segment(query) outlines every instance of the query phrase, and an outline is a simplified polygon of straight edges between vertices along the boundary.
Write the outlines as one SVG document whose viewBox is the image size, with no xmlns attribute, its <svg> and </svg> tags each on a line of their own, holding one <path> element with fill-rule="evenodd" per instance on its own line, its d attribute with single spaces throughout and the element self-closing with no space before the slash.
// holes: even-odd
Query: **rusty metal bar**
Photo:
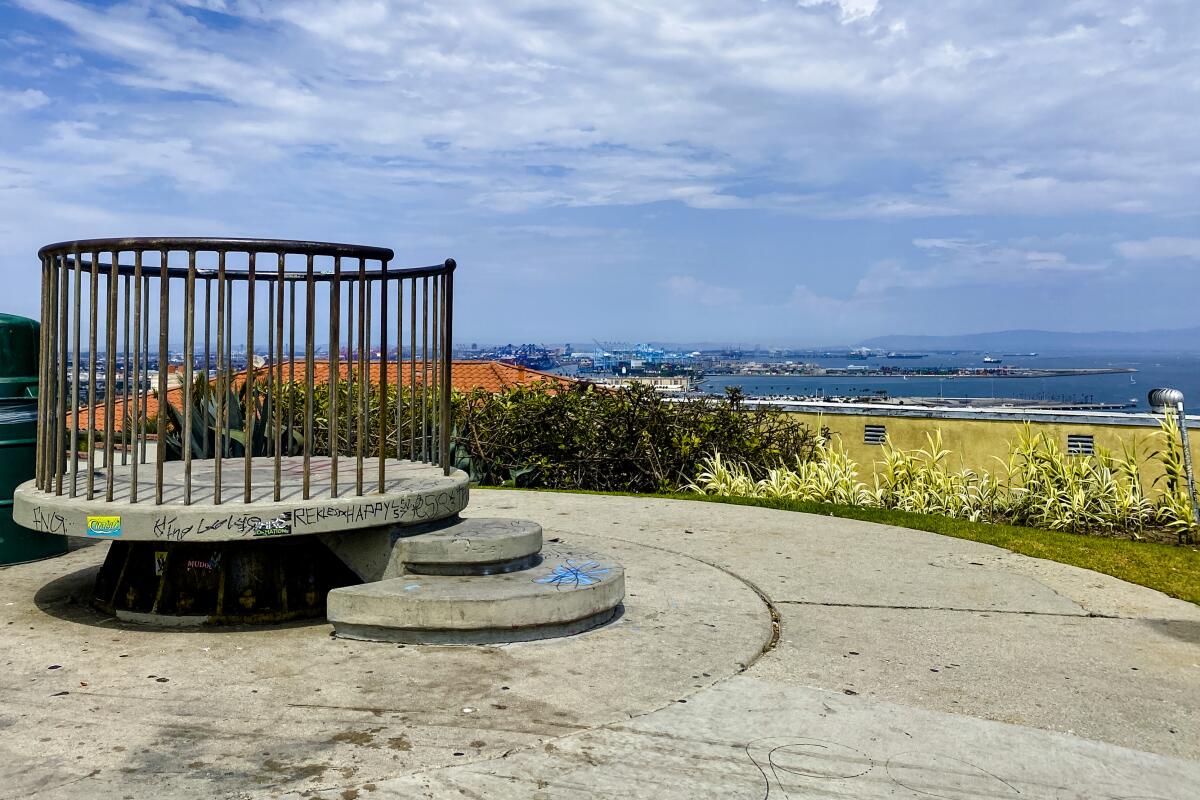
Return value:
<svg viewBox="0 0 1200 800">
<path fill-rule="evenodd" d="M 281 498 L 283 439 L 282 429 L 283 399 L 285 388 L 283 380 L 283 324 L 285 312 L 285 293 L 286 261 L 285 254 L 281 252 L 277 254 L 278 281 L 277 304 L 275 314 L 275 331 L 274 336 L 276 349 L 272 354 L 273 361 L 272 370 L 277 375 L 276 388 L 277 397 L 274 407 L 273 425 L 275 458 L 274 463 L 274 499 L 277 503 Z M 289 399 L 288 406 L 290 421 L 292 386 L 288 385 L 285 389 Z"/>
<path fill-rule="evenodd" d="M 112 503 L 113 497 L 113 358 L 116 348 L 116 284 L 116 270 L 112 269 L 104 282 L 104 299 L 108 314 L 104 320 L 104 499 Z M 113 263 L 116 264 L 116 253 L 113 253 Z"/>
<path fill-rule="evenodd" d="M 45 347 L 43 370 L 46 377 L 47 396 L 41 418 L 43 424 L 44 440 L 37 443 L 43 451 L 44 490 L 48 492 L 53 491 L 56 482 L 57 460 L 54 455 L 56 422 L 55 418 L 56 406 L 55 397 L 58 371 L 56 361 L 57 350 L 58 314 L 60 287 L 58 281 L 57 268 L 53 257 L 44 261 L 43 282 L 43 293 L 46 310 L 39 322 L 39 326 L 44 335 Z"/>
<path fill-rule="evenodd" d="M 61 456 L 56 454 L 56 448 L 58 421 L 56 396 L 58 387 L 58 366 L 57 362 L 59 326 L 59 309 L 61 288 L 56 260 L 51 258 L 46 260 L 45 278 L 48 307 L 46 316 L 42 318 L 41 327 L 46 329 L 47 344 L 46 355 L 47 361 L 46 368 L 48 396 L 45 408 L 46 492 L 52 491 L 58 482 L 58 466 Z"/>
<path fill-rule="evenodd" d="M 416 368 L 417 300 L 417 281 L 414 277 L 410 282 L 411 286 L 410 301 L 410 318 L 409 385 L 410 391 L 409 396 L 410 438 L 409 442 L 410 460 L 415 462 L 417 458 L 417 417 Z"/>
<path fill-rule="evenodd" d="M 388 363 L 387 342 L 388 310 L 387 279 L 382 279 L 379 286 L 380 350 L 379 379 L 380 387 L 378 445 L 378 493 L 383 494 L 385 489 L 386 434 L 389 406 L 387 393 L 388 385 L 387 367 Z M 381 262 L 381 273 L 385 273 L 387 268 L 386 262 Z"/>
<path fill-rule="evenodd" d="M 206 275 L 204 279 L 205 306 L 204 321 L 204 356 L 203 360 L 204 366 L 204 397 L 206 408 L 212 407 L 213 399 L 212 395 L 211 356 L 211 338 L 212 316 L 211 302 L 212 298 L 211 287 L 211 277 Z M 202 458 L 207 459 L 209 455 L 209 432 L 205 430 L 202 440 Z M 207 410 L 204 416 L 207 420 Z"/>
<path fill-rule="evenodd" d="M 147 454 L 149 435 L 149 400 L 151 387 L 150 378 L 150 280 L 149 276 L 143 276 L 143 306 L 142 365 L 143 371 L 142 394 L 142 418 L 144 428 L 142 432 L 140 458 L 142 463 L 147 463 Z M 142 252 L 138 251 L 140 260 Z"/>
<path fill-rule="evenodd" d="M 314 257 L 310 252 L 307 256 L 306 267 L 305 319 L 305 408 L 303 452 L 303 500 L 309 500 L 311 495 L 310 463 L 312 452 L 312 442 L 314 407 L 314 371 L 315 367 L 314 354 L 315 322 L 314 318 L 315 304 Z"/>
<path fill-rule="evenodd" d="M 362 358 L 362 396 L 363 400 L 361 413 L 363 422 L 363 451 L 364 465 L 360 465 L 360 470 L 364 469 L 365 461 L 372 453 L 371 440 L 371 428 L 372 420 L 370 412 L 370 404 L 372 396 L 370 369 L 372 354 L 373 311 L 373 284 L 368 273 L 368 278 L 365 284 L 365 300 L 361 316 L 365 328 L 364 351 Z"/>
<path fill-rule="evenodd" d="M 88 393 L 87 471 L 86 480 L 86 496 L 89 501 L 94 498 L 94 484 L 95 426 L 96 422 L 95 405 L 95 388 L 97 332 L 98 268 L 98 252 L 92 251 L 91 256 L 89 286 L 89 300 Z"/>
<path fill-rule="evenodd" d="M 296 283 L 292 280 L 288 285 L 288 316 L 289 320 L 288 349 L 288 384 L 289 388 L 288 397 L 288 449 L 290 453 L 294 450 L 296 401 L 297 397 L 295 328 L 296 324 Z"/>
<path fill-rule="evenodd" d="M 144 428 L 142 435 L 142 463 L 146 464 L 146 453 L 150 445 L 150 292 L 150 276 L 143 276 L 142 281 L 142 376 L 143 380 L 142 405 L 142 424 Z"/>
<path fill-rule="evenodd" d="M 131 299 L 130 295 L 131 279 L 130 275 L 124 275 L 124 340 L 122 352 L 122 413 L 124 418 L 120 422 L 123 444 L 121 456 L 121 465 L 125 467 L 128 463 L 130 428 L 129 416 L 130 394 L 129 372 L 130 364 L 130 310 Z"/>
<path fill-rule="evenodd" d="M 274 419 L 274 413 L 276 406 L 273 396 L 275 368 L 274 360 L 275 342 L 275 303 L 276 289 L 275 282 L 267 281 L 267 354 L 264 365 L 265 369 L 264 388 L 265 386 L 264 420 L 268 427 L 268 434 Z M 263 455 L 273 455 L 276 451 L 274 435 L 268 435 L 265 444 L 266 451 Z M 282 286 L 279 293 L 282 294 Z"/>
<path fill-rule="evenodd" d="M 429 370 L 429 321 L 430 303 L 429 278 L 425 276 L 422 280 L 422 331 L 421 362 L 421 391 L 422 395 L 421 410 L 421 461 L 426 462 L 430 461 L 429 446 L 428 394 Z"/>
<path fill-rule="evenodd" d="M 404 448 L 401 436 L 403 429 L 404 377 L 404 283 L 401 279 L 397 279 L 396 284 L 396 462 L 404 457 Z"/>
<path fill-rule="evenodd" d="M 439 308 L 439 299 L 440 277 L 433 277 L 432 282 L 433 293 L 432 303 L 433 329 L 431 347 L 431 373 L 430 378 L 433 389 L 433 395 L 435 399 L 440 398 L 439 384 L 439 347 L 441 336 L 441 322 Z M 430 448 L 431 454 L 430 461 L 435 464 L 441 464 L 433 442 L 440 442 L 440 414 L 434 413 L 431 408 L 430 418 L 431 438 Z"/>
<path fill-rule="evenodd" d="M 65 255 L 61 254 L 57 257 L 58 269 L 58 278 L 59 310 L 57 331 L 58 345 L 58 375 L 56 381 L 56 395 L 57 403 L 54 438 L 55 468 L 55 494 L 61 496 L 63 492 L 63 479 L 66 468 L 65 462 L 67 359 L 70 278 Z"/>
<path fill-rule="evenodd" d="M 359 267 L 358 273 L 360 279 L 358 285 L 359 297 L 358 342 L 357 381 L 359 389 L 358 404 L 355 415 L 357 421 L 356 432 L 356 495 L 361 496 L 363 492 L 363 467 L 365 428 L 365 409 L 369 400 L 369 391 L 365 358 L 366 317 L 368 312 L 366 300 L 365 259 L 361 258 L 357 260 Z"/>
<path fill-rule="evenodd" d="M 126 404 L 127 420 L 126 424 L 132 428 L 132 442 L 127 441 L 127 448 L 132 447 L 133 455 L 130 471 L 130 503 L 138 503 L 139 464 L 141 460 L 139 447 L 142 437 L 142 402 L 141 397 L 143 390 L 141 370 L 143 366 L 141 351 L 143 344 L 141 339 L 143 279 L 141 274 L 143 257 L 143 252 L 138 249 L 135 253 L 135 268 L 133 280 L 133 332 L 133 371 L 135 386 L 133 393 L 133 412 L 131 417 Z"/>
<path fill-rule="evenodd" d="M 43 391 L 44 385 L 46 360 L 45 355 L 45 322 L 47 299 L 48 256 L 41 253 L 41 281 L 39 301 L 40 305 L 39 315 L 38 370 L 39 390 L 37 400 L 37 417 L 35 423 L 36 438 L 35 455 L 35 485 L 40 491 L 45 489 L 43 469 L 44 459 L 45 428 L 44 409 L 48 399 L 48 392 Z"/>
<path fill-rule="evenodd" d="M 234 310 L 234 280 L 227 275 L 226 318 L 226 348 L 225 361 L 227 373 L 227 387 L 229 394 L 225 409 L 226 413 L 224 421 L 227 434 L 227 445 L 230 459 L 233 455 L 233 414 L 236 406 L 237 392 L 235 385 L 235 374 L 233 357 L 234 349 L 233 324 Z"/>
<path fill-rule="evenodd" d="M 114 393 L 112 389 L 114 372 L 119 284 L 117 271 L 118 253 L 113 252 L 113 264 L 110 274 L 106 281 L 107 316 L 105 322 L 105 355 L 104 434 L 105 498 L 109 503 L 113 500 L 114 488 L 113 458 L 114 452 L 114 429 L 115 425 L 114 410 Z"/>
<path fill-rule="evenodd" d="M 59 373 L 54 364 L 54 355 L 59 348 L 55 338 L 59 325 L 59 276 L 53 258 L 43 259 L 42 270 L 43 287 L 46 291 L 46 306 L 42 310 L 42 317 L 39 324 L 43 343 L 38 364 L 47 382 L 38 386 L 37 398 L 41 400 L 42 386 L 46 387 L 46 400 L 42 404 L 42 413 L 36 424 L 43 429 L 42 440 L 36 442 L 42 453 L 42 485 L 45 492 L 53 491 L 56 471 L 54 453 L 54 414 L 54 384 Z"/>
<path fill-rule="evenodd" d="M 167 427 L 167 417 L 166 408 L 168 400 L 167 383 L 168 360 L 169 306 L 170 287 L 168 273 L 168 251 L 160 250 L 160 291 L 158 300 L 159 320 L 159 339 L 157 417 L 156 429 L 157 433 L 156 452 L 155 503 L 160 506 L 163 502 L 163 472 L 165 457 L 165 443 Z"/>
<path fill-rule="evenodd" d="M 445 263 L 446 271 L 442 278 L 444 282 L 442 331 L 444 337 L 443 348 L 444 368 L 442 380 L 442 393 L 441 412 L 443 420 L 441 431 L 441 443 L 443 474 L 449 475 L 454 466 L 450 458 L 450 450 L 453 419 L 452 412 L 453 390 L 453 284 L 456 262 L 449 258 Z"/>
<path fill-rule="evenodd" d="M 243 430 L 244 440 L 243 444 L 244 454 L 243 487 L 244 503 L 250 503 L 252 499 L 252 459 L 254 416 L 254 377 L 254 333 L 255 309 L 254 305 L 256 253 L 247 253 L 248 260 L 247 273 L 247 323 L 246 368 Z"/>
<path fill-rule="evenodd" d="M 328 428 L 330 463 L 330 496 L 335 499 L 338 495 L 338 438 L 340 426 L 338 416 L 338 397 L 340 362 L 340 318 L 341 256 L 334 256 L 334 270 L 335 280 L 330 284 L 329 307 L 329 399 Z"/>
<path fill-rule="evenodd" d="M 183 417 L 182 450 L 184 465 L 184 505 L 192 505 L 192 469 L 193 419 L 194 319 L 196 266 L 195 259 L 196 253 L 194 249 L 188 251 L 188 273 L 185 283 L 184 334 L 184 354 L 182 396 Z"/>
<path fill-rule="evenodd" d="M 216 389 L 217 389 L 214 425 L 214 504 L 222 504 L 222 461 L 226 447 L 226 434 L 228 426 L 226 402 L 232 384 L 229 375 L 230 364 L 225 351 L 228 341 L 225 330 L 226 320 L 226 305 L 229 300 L 227 289 L 225 252 L 219 252 L 218 257 L 217 280 L 218 304 L 216 325 L 217 329 L 216 347 L 217 363 Z"/>
<path fill-rule="evenodd" d="M 80 393 L 79 388 L 80 378 L 81 338 L 82 280 L 83 275 L 79 250 L 73 250 L 72 257 L 74 277 L 72 328 L 72 377 L 71 384 L 72 400 L 71 404 L 72 412 L 71 450 L 72 454 L 72 475 L 69 496 L 73 498 L 77 496 L 79 461 L 78 453 L 80 412 Z"/>
<path fill-rule="evenodd" d="M 354 316 L 357 285 L 352 275 L 346 282 L 347 286 L 347 355 L 346 359 L 347 385 L 346 412 L 346 436 L 347 456 L 353 455 L 351 448 L 354 441 L 354 424 L 356 403 L 354 394 L 357 363 L 355 359 L 355 320 Z"/>
</svg>

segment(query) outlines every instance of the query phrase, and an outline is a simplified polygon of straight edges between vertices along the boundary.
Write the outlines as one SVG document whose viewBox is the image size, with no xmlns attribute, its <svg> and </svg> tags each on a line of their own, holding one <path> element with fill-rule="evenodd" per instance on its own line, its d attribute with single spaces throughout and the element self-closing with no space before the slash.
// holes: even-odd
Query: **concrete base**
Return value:
<svg viewBox="0 0 1200 800">
<path fill-rule="evenodd" d="M 321 541 L 365 582 L 374 582 L 413 573 L 443 575 L 488 575 L 532 568 L 539 563 L 538 554 L 542 545 L 542 528 L 537 523 L 523 520 L 480 518 L 463 519 L 456 515 L 436 522 L 410 526 L 399 526 L 342 534 L 322 534 Z"/>
<path fill-rule="evenodd" d="M 332 590 L 329 594 L 327 616 L 339 636 L 401 642 L 482 643 L 522 641 L 576 633 L 606 622 L 624 597 L 624 572 L 618 564 L 585 551 L 554 546 L 543 550 L 543 561 L 537 568 L 488 576 L 411 575 Z"/>
<path fill-rule="evenodd" d="M 219 498 L 215 492 L 217 465 L 214 460 L 193 460 L 190 475 L 191 499 L 184 502 L 188 475 L 180 461 L 164 464 L 162 503 L 154 502 L 154 464 L 140 464 L 137 502 L 132 502 L 133 464 L 93 472 L 93 499 L 87 499 L 86 476 L 81 472 L 75 479 L 75 497 L 70 496 L 72 477 L 68 475 L 61 494 L 36 490 L 33 480 L 23 483 L 14 492 L 14 519 L 18 524 L 40 533 L 136 541 L 209 542 L 281 537 L 418 524 L 451 517 L 468 505 L 468 476 L 458 469 L 445 476 L 441 467 L 391 458 L 384 462 L 384 491 L 378 492 L 378 460 L 368 463 L 361 494 L 356 487 L 356 459 L 341 458 L 335 468 L 330 458 L 311 458 L 306 470 L 303 457 L 285 457 L 280 460 L 280 499 L 274 497 L 275 458 L 252 458 L 250 499 L 244 495 L 245 460 L 225 459 L 219 464 L 222 488 Z M 113 481 L 113 501 L 105 501 L 109 474 Z M 308 477 L 308 500 L 304 496 L 304 479 Z"/>
<path fill-rule="evenodd" d="M 124 621 L 163 626 L 226 625 L 252 623 L 272 623 L 324 617 L 326 595 L 330 589 L 357 582 L 355 574 L 331 555 L 316 537 L 294 537 L 279 541 L 254 540 L 243 542 L 189 543 L 114 542 L 91 590 L 94 606 Z"/>
<path fill-rule="evenodd" d="M 542 550 L 542 527 L 532 521 L 489 518 L 473 518 L 453 522 L 438 530 L 398 539 L 399 557 L 408 573 L 449 575 L 492 574 L 534 567 L 533 557 Z"/>
</svg>

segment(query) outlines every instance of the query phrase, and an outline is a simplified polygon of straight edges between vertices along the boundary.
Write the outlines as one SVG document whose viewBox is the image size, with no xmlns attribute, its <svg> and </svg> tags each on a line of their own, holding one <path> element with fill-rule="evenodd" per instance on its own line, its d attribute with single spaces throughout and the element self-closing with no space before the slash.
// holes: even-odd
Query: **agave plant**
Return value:
<svg viewBox="0 0 1200 800">
<path fill-rule="evenodd" d="M 282 394 L 279 390 L 268 393 L 264 382 L 252 379 L 243 381 L 239 387 L 224 377 L 212 382 L 199 375 L 191 387 L 191 422 L 190 439 L 185 442 L 185 410 L 164 398 L 162 402 L 165 429 L 159 431 L 156 419 L 148 427 L 156 431 L 166 460 L 183 460 L 186 447 L 194 458 L 212 458 L 219 452 L 222 457 L 240 457 L 249 449 L 251 456 L 273 455 L 275 445 L 273 404 L 281 402 Z M 300 453 L 304 444 L 296 431 L 281 424 L 279 440 L 282 454 L 289 455 Z M 221 424 L 218 438 L 218 419 Z M 246 419 L 251 422 L 247 430 Z"/>
</svg>

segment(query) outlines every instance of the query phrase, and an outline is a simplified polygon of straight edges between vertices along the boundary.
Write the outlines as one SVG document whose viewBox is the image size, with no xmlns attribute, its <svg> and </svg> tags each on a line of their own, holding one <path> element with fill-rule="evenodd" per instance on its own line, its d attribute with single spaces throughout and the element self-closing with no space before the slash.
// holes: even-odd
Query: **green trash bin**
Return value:
<svg viewBox="0 0 1200 800">
<path fill-rule="evenodd" d="M 0 565 L 20 563 L 59 555 L 67 551 L 68 540 L 62 536 L 39 534 L 17 525 L 12 518 L 13 492 L 18 485 L 34 477 L 37 415 L 37 391 L 39 323 L 35 320 L 0 313 Z"/>
</svg>

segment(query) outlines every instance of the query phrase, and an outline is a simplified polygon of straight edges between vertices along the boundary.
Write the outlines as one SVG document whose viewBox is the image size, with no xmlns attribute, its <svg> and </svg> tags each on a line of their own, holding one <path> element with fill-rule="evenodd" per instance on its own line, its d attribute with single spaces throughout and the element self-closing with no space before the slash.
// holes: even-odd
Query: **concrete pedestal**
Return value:
<svg viewBox="0 0 1200 800">
<path fill-rule="evenodd" d="M 551 546 L 542 550 L 540 564 L 531 568 L 477 577 L 412 573 L 385 580 L 331 590 L 327 614 L 339 637 L 413 643 L 474 644 L 533 640 L 578 633 L 614 619 L 624 596 L 624 570 L 610 559 L 587 552 Z"/>
<path fill-rule="evenodd" d="M 272 622 L 327 614 L 340 637 L 403 642 L 486 643 L 571 635 L 614 618 L 625 593 L 622 567 L 603 556 L 543 547 L 541 526 L 532 521 L 459 517 L 469 498 L 467 475 L 457 470 L 448 475 L 433 465 L 395 460 L 384 462 L 384 491 L 378 492 L 377 472 L 359 495 L 355 460 L 343 458 L 335 468 L 330 459 L 289 457 L 279 461 L 280 487 L 276 498 L 274 457 L 251 460 L 249 500 L 244 489 L 246 464 L 240 459 L 193 461 L 189 474 L 180 461 L 163 466 L 162 503 L 154 502 L 153 464 L 140 464 L 136 492 L 133 463 L 92 473 L 93 498 L 87 499 L 87 475 L 69 476 L 61 492 L 43 492 L 27 482 L 16 489 L 14 517 L 25 526 L 47 536 L 81 536 L 114 540 L 93 592 L 96 606 L 124 620 L 164 625 Z M 114 499 L 105 499 L 110 480 Z"/>
</svg>

